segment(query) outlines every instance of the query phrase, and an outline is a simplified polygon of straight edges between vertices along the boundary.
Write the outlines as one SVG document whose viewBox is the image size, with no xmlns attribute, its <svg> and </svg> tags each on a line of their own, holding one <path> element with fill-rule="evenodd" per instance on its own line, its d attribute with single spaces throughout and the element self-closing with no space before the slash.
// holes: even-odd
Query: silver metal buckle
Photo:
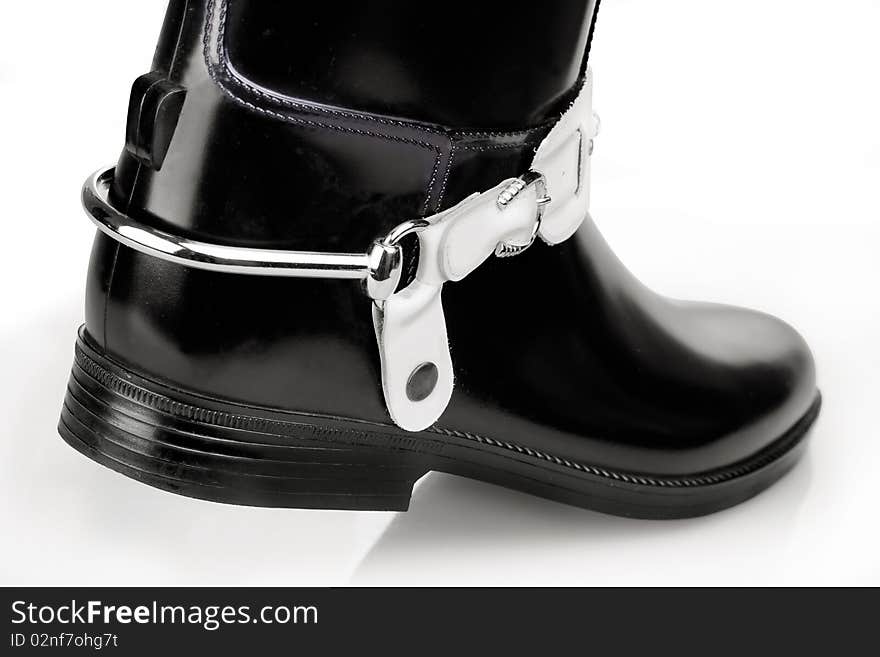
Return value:
<svg viewBox="0 0 880 657">
<path fill-rule="evenodd" d="M 396 290 L 400 283 L 404 257 L 400 243 L 406 236 L 419 232 L 430 225 L 428 221 L 421 219 L 404 221 L 390 231 L 383 239 L 374 242 L 368 255 L 370 263 L 370 273 L 366 280 L 366 290 L 369 297 L 375 301 L 380 302 L 389 298 Z"/>
<path fill-rule="evenodd" d="M 546 180 L 543 174 L 530 169 L 526 174 L 513 181 L 501 191 L 496 202 L 499 209 L 503 210 L 520 194 L 530 186 L 534 186 L 536 191 L 536 200 L 537 204 L 535 221 L 528 240 L 524 243 L 500 242 L 495 248 L 495 256 L 501 258 L 513 257 L 522 253 L 534 243 L 540 230 L 544 214 L 545 206 L 553 200 L 548 194 Z"/>
</svg>

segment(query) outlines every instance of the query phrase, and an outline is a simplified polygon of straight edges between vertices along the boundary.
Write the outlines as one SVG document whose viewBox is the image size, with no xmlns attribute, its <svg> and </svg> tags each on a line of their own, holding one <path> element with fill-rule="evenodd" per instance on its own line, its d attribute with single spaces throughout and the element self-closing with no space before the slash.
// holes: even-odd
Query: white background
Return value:
<svg viewBox="0 0 880 657">
<path fill-rule="evenodd" d="M 98 466 L 67 447 L 55 432 L 82 306 L 86 268 L 93 231 L 79 207 L 79 186 L 90 171 L 114 161 L 121 149 L 130 83 L 148 69 L 164 11 L 164 1 L 11 2 L 0 21 L 0 287 L 0 584 L 166 585 L 521 584 L 880 584 L 880 349 L 880 127 L 880 4 L 875 0 L 604 0 L 594 43 L 595 103 L 604 121 L 593 164 L 593 215 L 610 242 L 634 272 L 664 294 L 749 305 L 781 316 L 799 328 L 815 350 L 825 405 L 805 461 L 777 485 L 751 502 L 706 518 L 682 521 L 637 521 L 605 516 L 447 475 L 431 474 L 419 483 L 407 514 L 250 509 L 211 504 L 156 491 Z"/>
</svg>

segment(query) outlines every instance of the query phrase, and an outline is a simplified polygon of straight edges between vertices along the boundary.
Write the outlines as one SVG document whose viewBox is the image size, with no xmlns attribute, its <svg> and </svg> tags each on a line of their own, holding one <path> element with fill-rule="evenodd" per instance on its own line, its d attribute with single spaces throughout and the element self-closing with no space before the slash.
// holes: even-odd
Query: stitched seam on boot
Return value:
<svg viewBox="0 0 880 657">
<path fill-rule="evenodd" d="M 239 96 L 228 87 L 227 83 L 255 96 L 290 108 L 317 115 L 321 114 L 405 128 L 447 138 L 450 145 L 449 159 L 444 168 L 444 183 L 448 180 L 452 165 L 453 150 L 486 151 L 529 147 L 528 141 L 477 147 L 463 142 L 457 146 L 454 139 L 464 137 L 509 137 L 524 136 L 546 129 L 554 120 L 535 127 L 510 131 L 462 131 L 446 130 L 415 122 L 409 122 L 362 113 L 313 105 L 261 89 L 244 78 L 233 69 L 225 49 L 225 39 L 229 0 L 221 0 L 216 53 L 222 72 L 212 63 L 210 53 L 210 40 L 215 9 L 217 0 L 210 0 L 204 36 L 205 61 L 212 78 L 224 93 L 234 101 L 256 111 L 291 123 L 335 130 L 407 143 L 431 150 L 435 157 L 433 170 L 425 192 L 426 197 L 422 207 L 422 214 L 427 213 L 434 193 L 443 156 L 443 149 L 433 144 L 421 140 L 323 123 L 303 118 L 279 113 L 267 108 L 260 107 Z M 441 188 L 433 205 L 435 211 L 441 207 L 445 192 L 445 184 Z"/>
<path fill-rule="evenodd" d="M 446 134 L 438 131 L 426 130 L 421 126 L 375 117 L 310 106 L 279 98 L 247 85 L 235 76 L 229 68 L 223 47 L 227 4 L 226 0 L 221 0 L 221 10 L 217 49 L 217 56 L 225 76 L 220 72 L 211 60 L 210 42 L 214 12 L 217 0 L 211 0 L 208 6 L 203 38 L 204 59 L 210 75 L 219 88 L 232 100 L 256 112 L 274 117 L 285 122 L 388 140 L 417 146 L 431 151 L 434 155 L 434 165 L 425 192 L 425 198 L 421 211 L 426 214 L 429 208 L 444 152 L 437 146 L 428 142 L 408 137 L 404 137 L 328 123 L 281 113 L 268 108 L 260 107 L 240 96 L 227 86 L 224 77 L 234 84 L 262 98 L 319 114 L 323 112 L 337 116 L 400 126 L 437 134 L 449 138 Z"/>
<path fill-rule="evenodd" d="M 221 50 L 220 61 L 233 83 L 261 96 L 266 96 L 282 104 L 309 112 L 316 113 L 323 113 L 348 118 L 377 122 L 381 124 L 409 128 L 443 136 L 484 137 L 512 137 L 520 135 L 526 135 L 534 131 L 543 129 L 549 124 L 555 123 L 558 117 L 537 126 L 517 130 L 503 131 L 456 130 L 436 128 L 422 123 L 399 120 L 377 116 L 370 114 L 313 105 L 279 94 L 269 94 L 254 85 L 235 71 L 228 60 L 223 47 L 228 7 L 230 0 L 220 0 L 221 4 L 220 34 Z"/>
<path fill-rule="evenodd" d="M 375 122 L 385 125 L 390 125 L 408 128 L 443 136 L 447 136 L 447 131 L 418 123 L 392 119 L 354 111 L 348 111 L 327 107 L 312 104 L 276 93 L 268 94 L 241 76 L 232 68 L 226 55 L 225 38 L 229 0 L 221 0 L 218 41 L 218 58 L 225 71 L 236 85 L 244 88 L 256 94 L 270 99 L 293 108 L 319 114 L 323 113 L 342 117 Z"/>
<path fill-rule="evenodd" d="M 436 206 L 439 209 L 442 205 L 451 171 L 455 156 L 457 147 L 454 141 L 452 142 L 447 163 L 445 170 L 441 187 Z"/>
</svg>

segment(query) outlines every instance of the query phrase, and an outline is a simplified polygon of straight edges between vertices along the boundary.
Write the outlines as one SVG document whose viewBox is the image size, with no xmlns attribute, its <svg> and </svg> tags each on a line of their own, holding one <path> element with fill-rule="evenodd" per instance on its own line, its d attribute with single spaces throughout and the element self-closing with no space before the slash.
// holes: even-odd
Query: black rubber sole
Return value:
<svg viewBox="0 0 880 657">
<path fill-rule="evenodd" d="M 503 441 L 462 432 L 434 429 L 429 436 L 404 434 L 389 426 L 247 406 L 188 393 L 142 377 L 99 353 L 81 329 L 59 427 L 60 434 L 70 445 L 95 461 L 129 477 L 167 491 L 216 502 L 273 507 L 406 511 L 415 481 L 432 470 L 475 478 L 573 505 L 621 516 L 647 518 L 679 518 L 703 515 L 738 504 L 770 486 L 793 466 L 805 448 L 804 438 L 819 412 L 819 395 L 808 413 L 782 437 L 749 459 L 718 470 L 682 477 L 660 477 L 611 471 L 570 461 Z"/>
</svg>

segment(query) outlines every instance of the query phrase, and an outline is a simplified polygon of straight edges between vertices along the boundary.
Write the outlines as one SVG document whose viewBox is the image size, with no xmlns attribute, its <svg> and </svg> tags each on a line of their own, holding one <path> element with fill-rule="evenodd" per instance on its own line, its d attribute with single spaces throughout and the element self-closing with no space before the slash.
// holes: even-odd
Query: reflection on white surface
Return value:
<svg viewBox="0 0 880 657">
<path fill-rule="evenodd" d="M 77 206 L 82 178 L 121 149 L 129 85 L 153 49 L 165 2 L 135 3 L 87 0 L 54 6 L 58 20 L 42 24 L 58 49 L 33 49 L 28 32 L 0 23 L 0 46 L 27 58 L 0 53 L 0 98 L 28 97 L 28 103 L 6 103 L 0 127 L 0 181 L 15 182 L 4 196 L 4 238 L 0 251 L 3 310 L 0 327 L 0 584 L 242 584 L 313 585 L 368 584 L 880 584 L 880 440 L 875 409 L 880 398 L 880 193 L 880 88 L 872 81 L 880 45 L 874 34 L 880 8 L 873 0 L 853 0 L 827 12 L 826 2 L 798 2 L 799 29 L 789 30 L 794 0 L 760 2 L 760 21 L 737 6 L 691 0 L 672 4 L 634 0 L 603 5 L 595 40 L 596 104 L 604 119 L 603 139 L 593 159 L 593 216 L 618 255 L 642 280 L 665 294 L 752 306 L 783 317 L 803 333 L 816 354 L 825 404 L 806 459 L 776 486 L 744 505 L 706 518 L 671 522 L 625 520 L 580 510 L 446 475 L 429 475 L 418 485 L 409 514 L 250 509 L 213 504 L 160 492 L 98 466 L 69 448 L 55 433 L 78 325 L 92 228 Z M 102 103 L 73 102 L 65 105 L 65 122 L 76 130 L 58 129 L 57 98 L 83 98 L 81 76 L 56 76 L 55 53 L 63 49 L 72 70 L 88 70 L 101 61 Z M 114 30 L 80 18 L 87 14 L 140 29 Z M 53 158 L 33 140 L 41 128 L 52 134 Z M 19 10 L 38 18 L 42 3 L 20 3 Z M 36 234 L 35 201 L 48 236 Z M 658 56 L 632 57 L 632 44 Z M 76 20 L 78 31 L 62 29 Z"/>
<path fill-rule="evenodd" d="M 747 531 L 751 550 L 789 540 L 793 517 L 810 485 L 810 467 L 808 462 L 780 483 L 774 494 L 707 518 L 675 521 L 642 521 L 615 517 L 562 505 L 475 481 L 437 474 L 425 482 L 414 498 L 411 513 L 397 515 L 360 565 L 352 578 L 353 584 L 382 585 L 393 574 L 405 569 L 413 583 L 440 585 L 473 581 L 494 585 L 542 584 L 553 585 L 613 585 L 617 583 L 666 582 L 670 584 L 708 580 L 726 569 L 725 578 L 742 575 L 738 570 L 755 567 L 736 553 L 744 545 L 739 539 L 726 546 L 719 543 L 719 535 Z M 667 569 L 680 559 L 684 562 L 667 571 L 657 572 L 658 563 L 667 562 Z"/>
</svg>

